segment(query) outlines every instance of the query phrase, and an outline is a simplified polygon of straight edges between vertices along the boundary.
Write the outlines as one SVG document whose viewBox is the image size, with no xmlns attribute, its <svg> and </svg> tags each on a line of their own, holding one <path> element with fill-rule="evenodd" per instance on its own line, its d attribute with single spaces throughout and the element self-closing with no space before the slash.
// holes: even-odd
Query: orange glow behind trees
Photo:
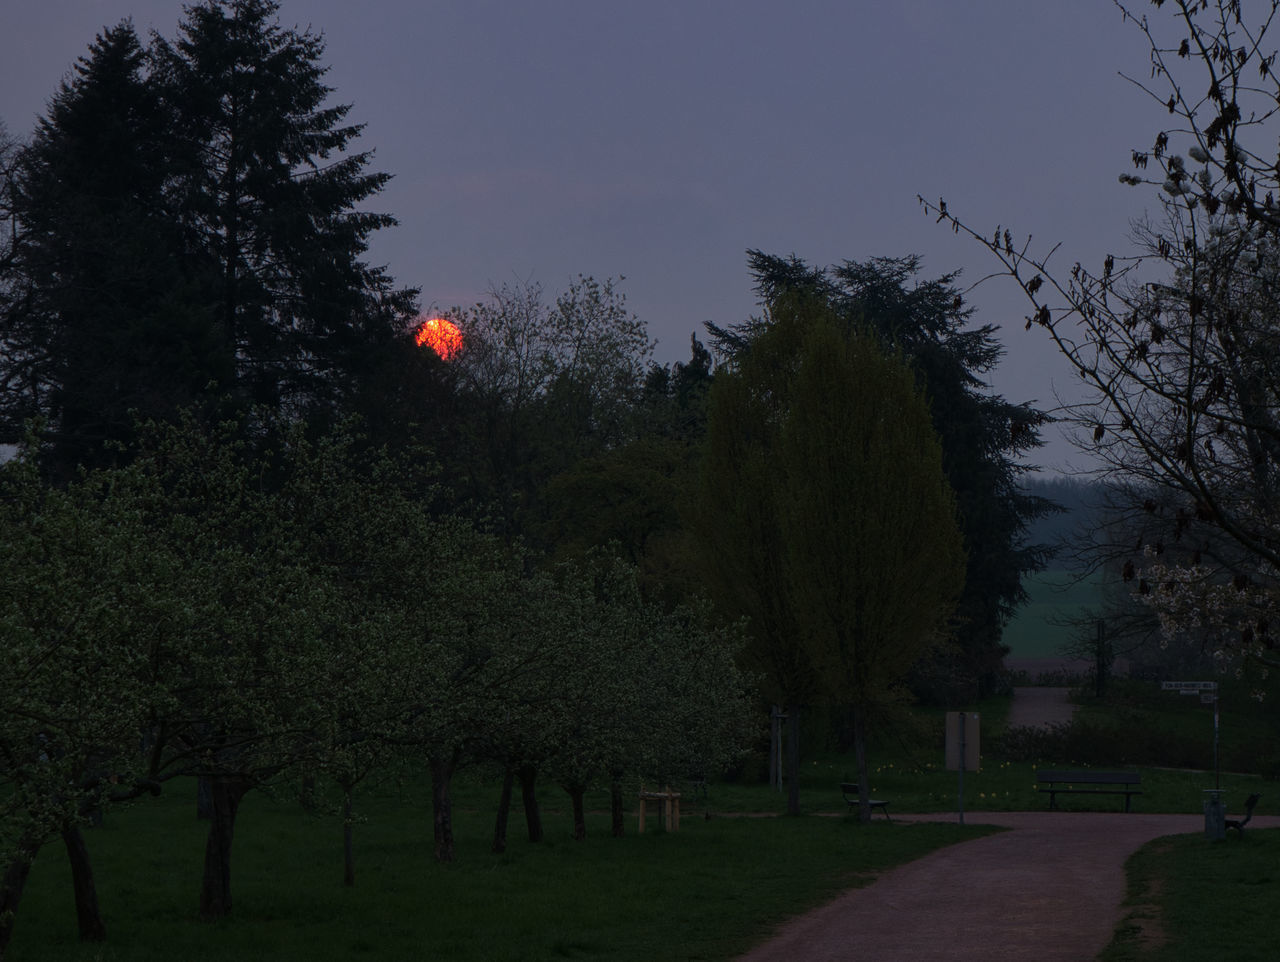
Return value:
<svg viewBox="0 0 1280 962">
<path fill-rule="evenodd" d="M 415 330 L 415 341 L 417 345 L 430 347 L 444 360 L 448 361 L 458 353 L 463 343 L 462 332 L 456 324 L 444 318 L 429 318 L 422 321 Z"/>
</svg>

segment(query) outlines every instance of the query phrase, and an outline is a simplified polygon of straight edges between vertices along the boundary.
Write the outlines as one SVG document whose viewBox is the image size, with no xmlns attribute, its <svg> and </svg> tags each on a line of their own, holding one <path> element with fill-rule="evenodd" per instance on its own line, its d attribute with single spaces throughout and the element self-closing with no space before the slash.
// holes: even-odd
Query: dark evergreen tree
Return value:
<svg viewBox="0 0 1280 962">
<path fill-rule="evenodd" d="M 955 285 L 955 273 L 920 282 L 918 257 L 874 258 L 863 262 L 847 261 L 829 268 L 814 268 L 795 257 L 783 258 L 752 249 L 747 255 L 761 301 L 768 305 L 787 293 L 817 296 L 830 305 L 849 332 L 861 324 L 908 359 L 927 395 L 935 428 L 942 441 L 944 470 L 956 496 L 968 563 L 965 586 L 957 610 L 956 645 L 918 668 L 912 683 L 918 694 L 936 701 L 992 692 L 1006 649 L 1001 642 L 1003 627 L 1024 597 L 1021 575 L 1042 568 L 1047 549 L 1025 542 L 1026 525 L 1053 508 L 1050 502 L 1026 493 L 1019 481 L 1030 468 L 1019 458 L 1040 444 L 1038 430 L 1049 418 L 1029 404 L 1016 404 L 990 392 L 983 377 L 994 368 L 1003 353 L 992 325 L 971 326 L 972 313 Z M 708 325 L 713 345 L 722 356 L 735 357 L 750 349 L 752 339 L 769 326 L 769 319 L 756 319 L 726 328 Z"/>
<path fill-rule="evenodd" d="M 214 313 L 226 353 L 234 359 L 236 388 L 246 401 L 301 410 L 330 407 L 349 399 L 355 377 L 365 371 L 374 348 L 403 333 L 416 291 L 396 290 L 386 271 L 363 262 L 370 233 L 395 223 L 394 217 L 355 209 L 384 186 L 391 175 L 368 171 L 371 151 L 346 152 L 364 127 L 345 122 L 351 106 L 327 104 L 332 89 L 324 84 L 323 41 L 318 35 L 281 27 L 274 0 L 208 0 L 188 8 L 175 43 L 156 37 L 153 46 L 154 77 L 184 136 L 172 165 L 169 193 L 185 245 L 203 255 L 215 270 L 201 275 L 202 299 Z"/>
<path fill-rule="evenodd" d="M 12 204 L 16 227 L 9 270 L 9 298 L 0 317 L 0 440 L 17 441 L 24 419 L 41 414 L 50 427 L 52 460 L 62 475 L 77 463 L 95 465 L 110 457 L 102 443 L 128 436 L 135 412 L 150 417 L 193 403 L 210 381 L 229 380 L 230 371 L 216 351 L 206 314 L 189 298 L 191 270 L 164 198 L 172 126 L 157 92 L 145 80 L 146 55 L 129 23 L 104 31 L 61 86 L 14 169 Z"/>
<path fill-rule="evenodd" d="M 224 414 L 256 403 L 286 416 L 329 420 L 342 408 L 374 408 L 388 393 L 366 383 L 400 367 L 416 291 L 397 289 L 385 271 L 364 262 L 369 234 L 395 220 L 356 209 L 385 185 L 389 175 L 369 172 L 370 152 L 347 150 L 362 128 L 344 122 L 350 106 L 328 104 L 320 37 L 280 26 L 271 0 L 208 0 L 188 8 L 174 43 L 155 34 L 145 48 L 128 22 L 103 32 L 58 92 L 27 149 L 21 150 L 12 189 L 15 232 L 0 308 L 0 441 L 16 439 L 26 418 L 40 414 L 46 422 L 55 474 L 104 460 L 103 441 L 130 439 L 135 416 L 168 418 L 179 408 L 201 405 Z"/>
</svg>

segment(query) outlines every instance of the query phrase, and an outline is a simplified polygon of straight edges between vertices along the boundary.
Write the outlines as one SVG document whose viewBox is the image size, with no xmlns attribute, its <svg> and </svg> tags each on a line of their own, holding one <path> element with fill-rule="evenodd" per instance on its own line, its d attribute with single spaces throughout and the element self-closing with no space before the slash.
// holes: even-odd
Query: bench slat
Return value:
<svg viewBox="0 0 1280 962">
<path fill-rule="evenodd" d="M 1143 794 L 1140 789 L 1129 787 L 1140 784 L 1140 774 L 1135 772 L 1111 772 L 1056 770 L 1038 770 L 1036 779 L 1044 786 L 1037 790 L 1050 795 L 1050 809 L 1056 808 L 1056 794 L 1098 794 L 1123 795 L 1125 799 L 1125 812 L 1130 811 L 1131 796 Z M 1111 786 L 1094 788 L 1076 787 L 1080 785 Z"/>
<path fill-rule="evenodd" d="M 1140 784 L 1140 774 L 1133 772 L 1103 772 L 1059 770 L 1042 770 L 1037 773 L 1038 782 L 1060 782 L 1094 784 Z"/>
</svg>

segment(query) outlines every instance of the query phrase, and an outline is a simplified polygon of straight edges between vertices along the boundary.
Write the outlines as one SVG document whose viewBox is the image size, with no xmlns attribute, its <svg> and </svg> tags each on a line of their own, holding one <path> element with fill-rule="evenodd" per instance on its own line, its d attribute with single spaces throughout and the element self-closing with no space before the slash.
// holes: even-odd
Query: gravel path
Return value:
<svg viewBox="0 0 1280 962">
<path fill-rule="evenodd" d="M 867 887 L 847 892 L 831 903 L 782 925 L 774 938 L 742 957 L 742 962 L 831 962 L 856 959 L 860 962 L 1022 962 L 1088 962 L 1105 947 L 1122 915 L 1125 859 L 1145 843 L 1163 835 L 1203 831 L 1203 816 L 1094 813 L 966 813 L 966 823 L 1004 825 L 1012 830 L 949 847 L 889 871 Z M 1258 816 L 1249 827 L 1280 827 L 1280 816 Z M 894 816 L 895 821 L 939 820 L 939 816 Z"/>
<path fill-rule="evenodd" d="M 856 959 L 860 962 L 1022 962 L 1089 962 L 1105 947 L 1122 916 L 1125 887 L 1124 862 L 1140 846 L 1160 836 L 1203 831 L 1203 816 L 1048 812 L 1004 813 L 969 812 L 966 823 L 1000 825 L 1012 830 L 949 847 L 885 873 L 869 886 L 847 892 L 831 903 L 782 925 L 775 937 L 741 958 L 743 962 L 831 962 Z M 1015 687 L 1009 725 L 1041 725 L 1069 722 L 1075 709 L 1065 688 Z M 894 821 L 953 821 L 956 816 L 894 815 Z M 1280 816 L 1258 816 L 1250 826 L 1280 826 Z"/>
</svg>

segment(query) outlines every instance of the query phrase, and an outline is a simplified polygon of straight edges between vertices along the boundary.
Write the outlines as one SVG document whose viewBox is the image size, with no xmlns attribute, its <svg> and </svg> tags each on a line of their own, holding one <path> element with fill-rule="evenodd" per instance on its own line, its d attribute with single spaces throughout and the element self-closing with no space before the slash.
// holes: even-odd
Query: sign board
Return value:
<svg viewBox="0 0 1280 962">
<path fill-rule="evenodd" d="M 980 755 L 979 746 L 979 714 L 975 712 L 946 712 L 946 730 L 945 765 L 948 770 L 961 770 L 961 747 L 963 744 L 963 770 L 975 772 L 979 770 Z"/>
<path fill-rule="evenodd" d="M 1215 692 L 1200 692 L 1200 700 L 1202 704 L 1210 705 L 1215 703 L 1217 697 Z"/>
<path fill-rule="evenodd" d="M 1180 692 L 1191 693 L 1203 691 L 1216 691 L 1218 687 L 1217 682 L 1211 681 L 1166 681 L 1161 684 L 1162 690 L 1168 691 L 1175 690 Z"/>
</svg>

